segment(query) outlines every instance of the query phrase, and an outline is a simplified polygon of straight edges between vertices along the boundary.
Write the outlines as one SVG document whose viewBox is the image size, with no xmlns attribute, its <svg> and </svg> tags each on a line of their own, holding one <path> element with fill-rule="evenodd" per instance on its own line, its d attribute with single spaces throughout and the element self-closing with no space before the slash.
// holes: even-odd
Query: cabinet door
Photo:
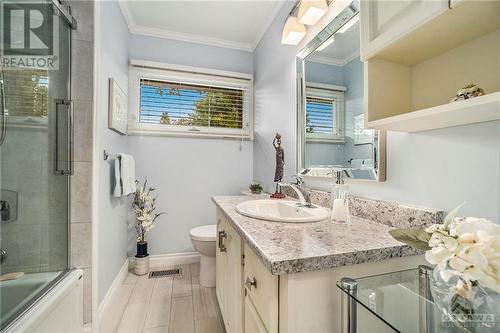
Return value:
<svg viewBox="0 0 500 333">
<path fill-rule="evenodd" d="M 219 305 L 224 320 L 226 316 L 225 313 L 225 273 L 227 266 L 227 259 L 226 252 L 222 252 L 221 248 L 223 241 L 220 237 L 217 237 L 216 244 L 216 293 Z M 217 236 L 219 236 L 222 231 L 223 233 L 226 226 L 225 220 L 220 212 L 221 211 L 217 211 Z"/>
<path fill-rule="evenodd" d="M 415 29 L 419 26 L 447 10 L 449 5 L 448 0 L 436 0 L 432 1 L 424 0 L 399 0 L 395 1 L 379 0 L 365 0 L 361 2 L 361 56 L 362 60 L 366 60 L 375 53 L 396 40 Z"/>
<path fill-rule="evenodd" d="M 227 321 L 226 325 L 230 332 L 238 333 L 243 331 L 243 293 L 242 270 L 242 244 L 240 236 L 238 234 L 228 222 L 225 229 L 227 235 L 226 242 L 226 260 L 225 293 L 226 321 Z"/>
<path fill-rule="evenodd" d="M 267 333 L 265 326 L 262 322 L 254 306 L 247 295 L 245 298 L 245 304 L 244 306 L 245 310 L 244 315 L 245 313 L 245 318 L 244 333 Z"/>
<path fill-rule="evenodd" d="M 260 260 L 252 249 L 245 243 L 245 249 L 244 282 L 246 290 L 246 298 L 249 298 L 255 307 L 257 313 L 263 324 L 269 332 L 278 332 L 278 277 L 274 275 L 273 276 Z"/>
</svg>

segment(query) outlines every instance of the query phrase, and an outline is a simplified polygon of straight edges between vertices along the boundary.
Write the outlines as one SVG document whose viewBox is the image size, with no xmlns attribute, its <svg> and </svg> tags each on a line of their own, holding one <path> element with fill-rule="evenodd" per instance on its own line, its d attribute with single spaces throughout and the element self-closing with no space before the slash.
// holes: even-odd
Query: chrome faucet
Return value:
<svg viewBox="0 0 500 333">
<path fill-rule="evenodd" d="M 305 186 L 305 182 L 304 181 L 301 177 L 293 175 L 292 178 L 296 181 L 289 183 L 279 183 L 280 186 L 285 187 L 289 187 L 293 189 L 297 194 L 300 202 L 300 206 L 310 208 L 316 208 L 316 206 L 312 205 L 311 202 L 309 189 Z"/>
</svg>

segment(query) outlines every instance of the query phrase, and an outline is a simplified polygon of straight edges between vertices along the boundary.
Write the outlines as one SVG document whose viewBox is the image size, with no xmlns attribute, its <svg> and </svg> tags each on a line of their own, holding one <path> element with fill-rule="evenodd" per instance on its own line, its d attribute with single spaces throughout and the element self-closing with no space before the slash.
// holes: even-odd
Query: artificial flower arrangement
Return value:
<svg viewBox="0 0 500 333">
<path fill-rule="evenodd" d="M 482 313 L 489 313 L 494 317 L 500 315 L 500 225 L 486 219 L 473 217 L 457 218 L 455 216 L 461 205 L 450 212 L 446 217 L 443 224 L 435 224 L 424 230 L 420 229 L 394 229 L 389 232 L 394 238 L 415 248 L 426 251 L 425 255 L 426 261 L 435 266 L 431 288 L 434 299 L 447 314 L 456 318 L 458 314 L 462 327 L 465 321 L 475 314 Z M 499 324 L 497 320 L 492 325 L 497 328 Z"/>
<path fill-rule="evenodd" d="M 166 213 L 155 213 L 156 206 L 155 205 L 156 199 L 158 195 L 154 196 L 153 195 L 155 188 L 151 187 L 147 187 L 147 178 L 141 187 L 136 179 L 136 190 L 133 202 L 133 210 L 136 216 L 136 230 L 138 235 L 137 240 L 138 244 L 142 244 L 146 243 L 145 236 L 149 232 L 155 227 L 155 223 L 158 217 Z"/>
</svg>

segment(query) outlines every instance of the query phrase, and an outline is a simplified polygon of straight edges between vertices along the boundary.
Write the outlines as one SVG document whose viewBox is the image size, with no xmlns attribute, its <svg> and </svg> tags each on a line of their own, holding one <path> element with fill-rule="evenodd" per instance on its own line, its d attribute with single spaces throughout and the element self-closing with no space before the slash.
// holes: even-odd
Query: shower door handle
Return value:
<svg viewBox="0 0 500 333">
<path fill-rule="evenodd" d="M 6 129 L 7 123 L 6 125 L 7 120 L 8 112 L 6 108 L 6 98 L 5 83 L 5 79 L 3 74 L 3 70 L 4 69 L 0 68 L 0 87 L 1 101 L 0 105 L 1 109 L 1 113 L 0 117 L 2 122 L 1 121 L 0 132 L 0 145 L 2 145 L 6 135 Z"/>
<path fill-rule="evenodd" d="M 74 146 L 74 134 L 73 111 L 73 101 L 69 100 L 62 100 L 55 100 L 55 142 L 54 153 L 55 165 L 54 169 L 56 175 L 72 175 L 74 168 L 73 164 Z"/>
</svg>

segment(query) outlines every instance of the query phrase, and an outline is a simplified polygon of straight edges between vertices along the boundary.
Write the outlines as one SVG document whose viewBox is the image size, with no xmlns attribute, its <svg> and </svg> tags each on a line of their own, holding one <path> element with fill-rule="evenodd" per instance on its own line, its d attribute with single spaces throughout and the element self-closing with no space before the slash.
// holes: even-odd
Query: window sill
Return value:
<svg viewBox="0 0 500 333">
<path fill-rule="evenodd" d="M 242 140 L 253 141 L 253 136 L 247 133 L 241 134 L 232 134 L 214 133 L 199 131 L 201 132 L 173 131 L 166 131 L 156 130 L 146 129 L 148 130 L 140 129 L 129 129 L 126 135 L 135 136 L 148 136 L 171 137 L 196 138 L 203 139 L 219 139 Z"/>
</svg>

